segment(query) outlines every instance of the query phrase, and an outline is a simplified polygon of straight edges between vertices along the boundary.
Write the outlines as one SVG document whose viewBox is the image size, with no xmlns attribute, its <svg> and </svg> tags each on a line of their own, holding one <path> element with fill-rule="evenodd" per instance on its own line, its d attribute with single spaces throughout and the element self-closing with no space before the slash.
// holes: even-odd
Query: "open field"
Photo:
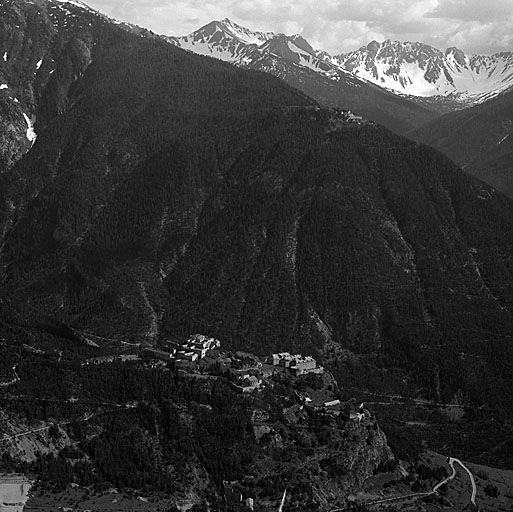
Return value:
<svg viewBox="0 0 513 512">
<path fill-rule="evenodd" d="M 29 497 L 29 493 L 32 484 L 27 478 L 22 475 L 0 475 L 0 512 L 22 512 L 26 502 Z"/>
</svg>

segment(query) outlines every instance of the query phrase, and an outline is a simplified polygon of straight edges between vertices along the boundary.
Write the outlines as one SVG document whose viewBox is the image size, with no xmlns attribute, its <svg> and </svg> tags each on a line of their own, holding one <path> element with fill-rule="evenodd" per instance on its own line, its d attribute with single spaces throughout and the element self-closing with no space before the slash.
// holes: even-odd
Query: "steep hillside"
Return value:
<svg viewBox="0 0 513 512">
<path fill-rule="evenodd" d="M 258 113 L 280 108 L 314 104 L 311 100 L 269 75 L 240 71 L 229 65 L 193 56 L 163 41 L 138 37 L 99 17 L 96 43 L 83 72 L 75 77 L 65 102 L 59 107 L 61 83 L 46 87 L 38 107 L 43 112 L 50 112 L 37 128 L 40 136 L 31 151 L 16 165 L 4 173 L 0 211 L 4 233 L 3 262 L 9 267 L 15 282 L 29 292 L 32 306 L 41 306 L 45 313 L 60 311 L 77 327 L 100 327 L 104 335 L 118 333 L 118 320 L 130 311 L 133 334 L 149 332 L 151 306 L 159 310 L 161 273 L 151 261 L 173 261 L 194 231 L 198 212 L 210 191 L 217 186 L 225 166 L 235 159 L 248 135 L 248 124 Z M 112 257 L 119 262 L 138 257 L 140 251 L 150 258 L 150 262 L 106 269 L 99 262 Z M 109 284 L 83 281 L 82 274 L 92 278 L 97 269 L 111 273 Z M 152 161 L 169 163 L 170 167 L 153 169 Z M 113 310 L 118 312 L 107 324 L 105 320 Z M 81 261 L 86 262 L 88 270 L 83 269 Z M 105 310 L 103 300 L 111 304 Z"/>
<path fill-rule="evenodd" d="M 69 90 L 72 84 L 90 62 L 90 51 L 97 35 L 96 27 L 92 27 L 90 22 L 95 19 L 91 10 L 66 2 L 10 2 L 2 1 L 0 5 L 0 87 L 1 128 L 0 149 L 0 173 L 11 165 L 35 143 L 34 123 L 43 124 L 49 118 L 65 107 Z M 44 90 L 53 90 L 52 105 L 45 105 Z"/>
<path fill-rule="evenodd" d="M 470 109 L 448 114 L 408 134 L 415 139 L 430 145 L 442 151 L 467 171 L 490 184 L 508 195 L 513 197 L 513 141 L 510 135 L 513 129 L 513 92 L 508 92 Z"/>
<path fill-rule="evenodd" d="M 195 236 L 168 280 L 170 304 L 165 320 L 168 332 L 188 332 L 194 325 L 257 350 L 304 347 L 337 357 L 341 348 L 383 359 L 385 366 L 413 367 L 424 385 L 434 391 L 438 377 L 446 399 L 465 380 L 464 388 L 475 397 L 489 397 L 486 381 L 494 388 L 486 369 L 499 354 L 510 353 L 511 268 L 508 257 L 513 241 L 508 231 L 513 212 L 510 201 L 479 182 L 473 182 L 447 160 L 427 148 L 410 143 L 373 126 L 352 125 L 325 111 L 305 112 L 274 123 L 235 164 L 216 199 L 206 204 Z"/>
<path fill-rule="evenodd" d="M 54 118 L 64 113 L 73 106 L 75 87 L 91 62 L 93 50 L 108 23 L 105 18 L 80 2 L 54 1 L 39 0 L 32 2 L 4 0 L 0 2 L 0 134 L 0 239 L 4 236 L 13 221 L 18 202 L 11 193 L 8 200 L 5 194 L 10 182 L 6 172 L 36 143 L 38 133 L 48 127 Z M 32 189 L 28 194 L 36 193 Z"/>
<path fill-rule="evenodd" d="M 385 368 L 401 368 L 421 393 L 446 400 L 462 389 L 473 402 L 508 404 L 508 394 L 496 392 L 511 385 L 512 272 L 513 204 L 507 198 L 468 176 L 435 151 L 402 138 L 349 113 L 318 107 L 314 101 L 269 74 L 239 69 L 230 64 L 189 53 L 158 39 L 139 37 L 103 19 L 86 67 L 76 76 L 63 104 L 53 88 L 44 89 L 48 115 L 31 150 L 4 174 L 2 215 L 5 228 L 1 251 L 4 323 L 22 328 L 36 328 L 83 340 L 97 334 L 97 342 L 157 343 L 162 337 L 200 331 L 221 337 L 231 347 L 268 353 L 271 349 L 300 348 L 334 362 L 343 357 Z"/>
<path fill-rule="evenodd" d="M 72 106 L 74 88 L 92 60 L 92 54 L 106 26 L 115 24 L 132 33 L 152 37 L 149 31 L 131 25 L 114 22 L 80 1 L 72 0 L 37 0 L 30 2 L 18 0 L 1 0 L 0 5 L 0 110 L 0 173 L 10 166 L 31 147 L 37 137 L 37 132 L 47 126 L 56 115 L 64 112 Z"/>
<path fill-rule="evenodd" d="M 221 21 L 214 21 L 186 36 L 168 38 L 169 42 L 198 54 L 209 56 L 232 63 L 238 66 L 263 71 L 279 77 L 289 84 L 304 92 L 325 106 L 351 110 L 368 119 L 379 123 L 401 134 L 438 116 L 437 112 L 430 107 L 425 107 L 400 97 L 355 76 L 336 63 L 330 61 L 327 55 L 314 50 L 306 40 L 298 35 L 289 36 L 282 34 L 255 32 L 226 19 Z"/>
</svg>

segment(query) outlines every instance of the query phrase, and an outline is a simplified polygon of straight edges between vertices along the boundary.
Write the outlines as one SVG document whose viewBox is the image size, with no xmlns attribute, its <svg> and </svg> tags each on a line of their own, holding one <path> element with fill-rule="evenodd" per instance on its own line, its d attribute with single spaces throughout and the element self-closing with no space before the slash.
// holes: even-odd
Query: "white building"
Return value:
<svg viewBox="0 0 513 512">
<path fill-rule="evenodd" d="M 187 345 L 189 349 L 205 351 L 212 350 L 221 346 L 220 341 L 206 336 L 201 334 L 195 334 L 191 335 L 187 341 Z"/>
</svg>

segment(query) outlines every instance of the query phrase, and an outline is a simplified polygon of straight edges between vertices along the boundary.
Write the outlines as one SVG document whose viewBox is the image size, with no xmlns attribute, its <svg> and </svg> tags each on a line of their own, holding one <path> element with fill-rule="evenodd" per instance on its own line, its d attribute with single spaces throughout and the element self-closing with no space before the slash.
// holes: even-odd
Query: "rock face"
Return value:
<svg viewBox="0 0 513 512">
<path fill-rule="evenodd" d="M 3 126 L 0 144 L 0 164 L 4 170 L 9 167 L 27 151 L 35 140 L 35 135 L 29 131 L 35 119 L 36 131 L 50 122 L 52 118 L 66 110 L 70 101 L 70 90 L 91 61 L 91 49 L 97 40 L 99 19 L 90 9 L 73 2 L 41 1 L 34 2 L 0 2 L 0 81 L 0 106 L 4 111 L 1 120 Z"/>
<path fill-rule="evenodd" d="M 347 424 L 347 430 L 349 434 L 350 446 L 346 454 L 338 456 L 335 454 L 330 456 L 328 464 L 333 462 L 337 470 L 344 472 L 347 478 L 345 491 L 351 492 L 360 488 L 365 481 L 376 473 L 377 473 L 380 466 L 391 465 L 395 459 L 387 443 L 386 435 L 381 431 L 377 422 L 374 418 L 368 418 L 359 423 L 354 421 Z"/>
<path fill-rule="evenodd" d="M 259 444 L 264 453 L 256 465 L 260 478 L 256 485 L 265 489 L 268 478 L 283 479 L 282 475 L 286 475 L 290 501 L 305 506 L 309 503 L 314 503 L 322 510 L 329 510 L 336 503 L 340 503 L 351 493 L 359 490 L 367 479 L 380 472 L 381 468 L 394 467 L 394 457 L 387 444 L 387 440 L 374 418 L 369 415 L 361 422 L 353 420 L 342 420 L 320 414 L 316 418 L 309 417 L 304 411 L 296 410 L 295 415 L 296 422 L 292 425 L 282 425 L 282 436 L 273 430 L 260 439 Z M 323 428 L 311 428 L 312 421 L 322 422 Z M 301 493 L 299 497 L 296 493 L 299 489 Z M 275 491 L 283 492 L 279 487 Z"/>
<path fill-rule="evenodd" d="M 3 440 L 3 452 L 5 456 L 14 461 L 22 461 L 28 463 L 33 463 L 37 458 L 39 454 L 52 454 L 57 455 L 63 448 L 73 445 L 65 430 L 61 429 L 58 430 L 58 436 L 52 437 L 49 433 L 51 424 L 40 422 L 37 426 L 40 430 L 18 438 Z M 0 421 L 2 425 L 3 435 L 9 438 L 23 432 L 29 432 L 32 430 L 36 430 L 36 426 L 28 424 L 25 419 L 17 415 L 9 413 L 5 411 L 0 411 Z"/>
</svg>

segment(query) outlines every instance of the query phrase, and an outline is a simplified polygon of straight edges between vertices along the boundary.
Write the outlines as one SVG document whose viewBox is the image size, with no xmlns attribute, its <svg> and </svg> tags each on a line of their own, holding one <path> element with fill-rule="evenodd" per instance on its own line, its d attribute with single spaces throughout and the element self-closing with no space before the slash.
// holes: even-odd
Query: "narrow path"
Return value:
<svg viewBox="0 0 513 512">
<path fill-rule="evenodd" d="M 18 373 L 17 372 L 17 365 L 14 365 L 12 369 L 14 376 L 12 380 L 7 382 L 4 382 L 0 383 L 0 387 L 5 388 L 13 385 L 20 381 L 20 378 Z"/>
<path fill-rule="evenodd" d="M 88 413 L 81 418 L 74 420 L 69 420 L 62 422 L 54 423 L 41 427 L 22 432 L 11 436 L 5 436 L 5 434 L 3 438 L 0 438 L 0 442 L 3 441 L 7 441 L 17 439 L 17 438 L 44 431 L 49 429 L 53 426 L 59 427 L 75 423 L 88 421 L 92 418 L 100 414 L 101 413 Z"/>
<path fill-rule="evenodd" d="M 403 500 L 410 499 L 416 499 L 422 497 L 428 496 L 434 494 L 433 491 L 428 491 L 430 492 L 414 493 L 406 495 L 397 496 L 386 498 L 368 503 L 364 505 L 371 506 Z M 343 509 L 338 509 L 341 510 Z"/>
<path fill-rule="evenodd" d="M 286 497 L 287 491 L 287 489 L 285 489 L 282 497 L 278 511 L 278 512 L 282 512 Z"/>
<path fill-rule="evenodd" d="M 9 436 L 4 435 L 4 437 L 0 438 L 0 442 L 5 441 L 14 440 L 21 437 L 48 430 L 53 426 L 60 427 L 75 423 L 86 422 L 97 416 L 103 414 L 107 414 L 113 411 L 101 411 L 94 413 L 88 413 L 84 414 L 81 418 L 54 423 L 49 424 L 42 427 L 40 427 Z M 118 407 L 123 407 L 127 409 L 135 408 L 136 404 L 132 402 L 124 404 L 108 404 Z"/>
<path fill-rule="evenodd" d="M 381 398 L 382 399 L 377 401 L 365 400 L 364 396 L 358 399 L 366 404 L 373 405 L 416 405 L 421 406 L 442 408 L 447 407 L 465 409 L 469 409 L 473 406 L 458 404 L 446 403 L 420 398 L 415 398 L 398 395 L 383 393 L 377 393 L 354 387 L 345 387 L 341 386 L 342 389 L 353 390 L 371 396 Z M 495 409 L 479 407 L 479 411 L 490 412 L 497 412 Z M 389 399 L 391 401 L 386 401 L 385 399 Z"/>
<path fill-rule="evenodd" d="M 1 396 L 0 401 L 4 400 L 8 400 L 10 401 L 26 399 L 44 402 L 63 403 L 83 403 L 88 405 L 101 406 L 107 406 L 112 407 L 123 408 L 127 409 L 136 407 L 137 402 L 126 402 L 122 403 L 112 402 L 103 402 L 95 400 L 90 400 L 72 397 L 67 399 L 49 398 L 39 397 L 31 395 L 8 395 L 6 396 Z"/>
</svg>

